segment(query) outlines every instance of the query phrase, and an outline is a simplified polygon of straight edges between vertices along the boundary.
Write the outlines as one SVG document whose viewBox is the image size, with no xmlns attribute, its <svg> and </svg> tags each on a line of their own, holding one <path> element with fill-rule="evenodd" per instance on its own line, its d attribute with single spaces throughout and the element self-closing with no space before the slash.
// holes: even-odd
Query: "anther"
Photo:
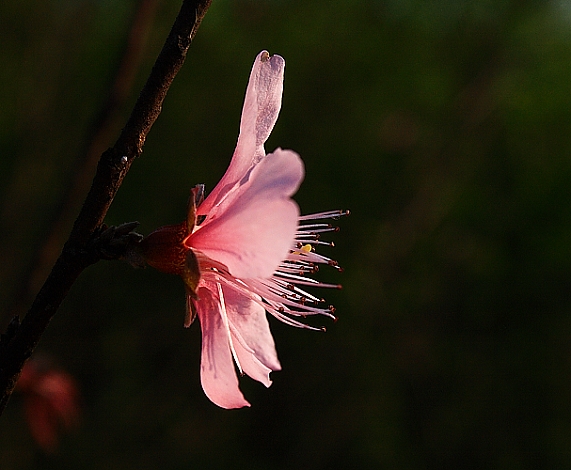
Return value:
<svg viewBox="0 0 571 470">
<path fill-rule="evenodd" d="M 304 252 L 308 253 L 312 251 L 313 251 L 313 249 L 312 245 L 308 244 L 306 244 L 301 247 L 301 251 Z"/>
</svg>

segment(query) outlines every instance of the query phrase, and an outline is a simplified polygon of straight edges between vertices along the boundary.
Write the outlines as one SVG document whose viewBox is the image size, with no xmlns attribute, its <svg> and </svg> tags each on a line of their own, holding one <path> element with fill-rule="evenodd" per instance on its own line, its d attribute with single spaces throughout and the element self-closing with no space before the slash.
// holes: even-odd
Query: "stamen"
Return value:
<svg viewBox="0 0 571 470">
<path fill-rule="evenodd" d="M 339 288 L 339 284 L 331 284 L 323 283 L 314 279 L 302 276 L 287 273 L 278 271 L 276 271 L 274 275 L 275 276 L 288 279 L 296 284 L 305 285 L 309 285 L 327 288 Z"/>
<path fill-rule="evenodd" d="M 279 297 L 287 299 L 292 299 L 297 302 L 302 304 L 309 303 L 317 304 L 325 301 L 324 299 L 318 298 L 303 290 L 294 286 L 294 290 L 290 290 L 288 285 L 284 285 L 276 279 L 273 279 L 268 281 L 272 285 L 261 282 L 261 284 L 267 288 L 269 292 L 279 296 Z"/>
<path fill-rule="evenodd" d="M 334 210 L 332 211 L 328 211 L 312 214 L 301 216 L 299 218 L 300 221 L 307 220 L 315 220 L 331 218 L 332 219 L 337 219 L 342 216 L 346 216 L 350 215 L 350 210 Z"/>
<path fill-rule="evenodd" d="M 308 233 L 304 233 L 302 232 L 297 234 L 295 239 L 297 243 L 301 244 L 302 246 L 307 243 L 311 243 L 313 240 L 317 240 L 321 238 L 319 234 Z"/>
<path fill-rule="evenodd" d="M 292 250 L 288 256 L 288 261 L 303 262 L 301 261 L 310 262 L 328 264 L 333 261 L 329 258 L 314 252 L 308 253 L 300 253 Z"/>
<path fill-rule="evenodd" d="M 285 309 L 281 302 L 274 302 L 267 298 L 262 297 L 261 292 L 255 293 L 253 292 L 260 290 L 256 288 L 255 281 L 251 284 L 245 284 L 242 280 L 239 284 L 232 281 L 240 281 L 240 279 L 223 277 L 218 280 L 225 282 L 231 287 L 235 288 L 248 298 L 261 306 L 269 313 L 279 320 L 288 325 L 300 328 L 318 331 L 321 329 L 296 321 L 279 311 L 280 307 L 283 312 Z"/>
<path fill-rule="evenodd" d="M 331 247 L 335 247 L 334 242 L 330 241 L 326 241 L 320 240 L 316 237 L 310 242 L 314 245 L 323 245 Z M 311 250 L 310 251 L 315 251 L 313 250 L 315 249 Z M 309 251 L 305 251 L 304 249 L 305 252 L 309 252 Z M 306 246 L 308 245 L 303 245 Z"/>
<path fill-rule="evenodd" d="M 313 274 L 318 271 L 317 266 L 292 266 L 280 265 L 277 271 L 291 273 L 302 275 L 306 273 Z"/>
<path fill-rule="evenodd" d="M 310 230 L 315 233 L 319 232 L 323 232 L 338 231 L 338 227 L 333 226 L 330 224 L 310 224 L 302 225 L 304 224 L 298 226 L 298 232 L 306 232 Z"/>
<path fill-rule="evenodd" d="M 319 266 L 313 263 L 307 263 L 303 262 L 295 263 L 287 260 L 278 267 L 277 271 L 296 273 L 302 275 L 309 273 L 309 274 L 313 274 L 319 271 Z"/>
</svg>

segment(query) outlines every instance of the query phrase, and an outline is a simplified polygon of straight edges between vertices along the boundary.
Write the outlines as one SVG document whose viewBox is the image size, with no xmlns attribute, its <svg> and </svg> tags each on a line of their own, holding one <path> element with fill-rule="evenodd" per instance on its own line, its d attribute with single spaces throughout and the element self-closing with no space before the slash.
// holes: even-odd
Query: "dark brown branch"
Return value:
<svg viewBox="0 0 571 470">
<path fill-rule="evenodd" d="M 132 86 L 139 68 L 149 30 L 154 19 L 158 0 L 139 0 L 133 15 L 125 48 L 105 101 L 96 116 L 89 134 L 89 142 L 79 153 L 80 157 L 75 160 L 73 169 L 69 172 L 69 182 L 47 225 L 48 231 L 42 238 L 22 276 L 12 297 L 12 303 L 5 313 L 9 314 L 6 318 L 23 315 L 49 273 L 57 258 L 80 206 L 81 198 L 87 192 L 101 153 L 107 147 L 112 132 L 116 132 L 120 113 L 132 91 Z"/>
<path fill-rule="evenodd" d="M 0 343 L 0 414 L 4 410 L 25 362 L 29 358 L 50 321 L 77 278 L 85 268 L 99 260 L 99 255 L 90 242 L 101 225 L 114 198 L 124 178 L 135 158 L 141 154 L 148 133 L 160 113 L 163 101 L 174 78 L 184 63 L 187 51 L 212 0 L 184 0 L 178 15 L 126 125 L 114 146 L 101 155 L 92 185 L 67 241 L 51 272 L 21 324 L 11 323 L 10 329 Z"/>
</svg>

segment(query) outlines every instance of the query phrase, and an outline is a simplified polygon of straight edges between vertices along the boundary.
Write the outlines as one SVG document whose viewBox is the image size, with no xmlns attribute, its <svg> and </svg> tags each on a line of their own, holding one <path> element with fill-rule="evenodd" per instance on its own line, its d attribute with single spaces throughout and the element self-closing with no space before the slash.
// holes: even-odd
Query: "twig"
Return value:
<svg viewBox="0 0 571 470">
<path fill-rule="evenodd" d="M 92 185 L 67 241 L 51 272 L 21 324 L 13 321 L 9 330 L 0 343 L 0 414 L 4 410 L 25 362 L 30 357 L 42 334 L 78 276 L 85 268 L 99 260 L 100 256 L 90 242 L 101 226 L 109 208 L 123 180 L 135 158 L 141 154 L 146 137 L 161 110 L 162 103 L 173 80 L 183 64 L 189 47 L 212 0 L 184 0 L 178 15 L 128 121 L 114 146 L 101 155 Z"/>
</svg>

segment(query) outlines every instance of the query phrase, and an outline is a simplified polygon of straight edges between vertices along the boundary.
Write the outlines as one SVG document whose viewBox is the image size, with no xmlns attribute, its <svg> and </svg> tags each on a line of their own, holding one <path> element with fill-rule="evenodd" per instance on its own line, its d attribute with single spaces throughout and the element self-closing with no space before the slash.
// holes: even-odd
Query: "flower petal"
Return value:
<svg viewBox="0 0 571 470">
<path fill-rule="evenodd" d="M 200 251 L 210 258 L 224 264 L 233 276 L 244 279 L 251 278 L 270 278 L 282 260 L 286 258 L 293 242 L 298 225 L 299 207 L 289 198 L 297 189 L 304 175 L 303 164 L 299 156 L 293 151 L 278 149 L 254 167 L 249 176 L 249 180 L 240 189 L 239 197 L 234 198 L 213 221 L 208 217 L 185 242 L 187 246 Z"/>
<path fill-rule="evenodd" d="M 239 342 L 237 338 L 233 335 L 235 340 L 234 343 L 235 350 L 241 367 L 244 373 L 253 379 L 261 383 L 267 387 L 269 387 L 272 383 L 269 377 L 271 370 L 265 366 L 257 359 L 252 350 L 244 347 L 242 343 Z"/>
<path fill-rule="evenodd" d="M 270 329 L 265 309 L 260 305 L 233 288 L 229 287 L 224 287 L 224 293 L 228 317 L 232 328 L 232 333 L 236 339 L 234 342 L 235 348 L 239 344 L 263 366 L 266 374 L 273 370 L 280 370 L 281 368 L 277 355 L 273 338 Z M 242 356 L 238 353 L 241 364 L 247 374 L 253 378 L 244 365 Z"/>
<path fill-rule="evenodd" d="M 198 209 L 198 215 L 204 215 L 210 212 L 224 197 L 233 186 L 240 181 L 247 171 L 265 155 L 264 144 L 275 124 L 281 107 L 285 62 L 283 58 L 277 55 L 270 57 L 268 51 L 261 51 L 256 58 L 250 76 L 241 117 L 240 132 L 236 148 L 230 164 L 226 172 L 215 188 L 208 196 Z"/>
<path fill-rule="evenodd" d="M 217 297 L 212 291 L 205 287 L 200 287 L 198 293 L 199 301 L 195 302 L 202 331 L 201 380 L 204 392 L 211 401 L 217 405 L 225 409 L 238 408 L 251 405 L 244 398 L 238 387 L 238 381 L 230 348 L 228 334 L 223 324 L 220 312 L 220 305 Z"/>
</svg>

